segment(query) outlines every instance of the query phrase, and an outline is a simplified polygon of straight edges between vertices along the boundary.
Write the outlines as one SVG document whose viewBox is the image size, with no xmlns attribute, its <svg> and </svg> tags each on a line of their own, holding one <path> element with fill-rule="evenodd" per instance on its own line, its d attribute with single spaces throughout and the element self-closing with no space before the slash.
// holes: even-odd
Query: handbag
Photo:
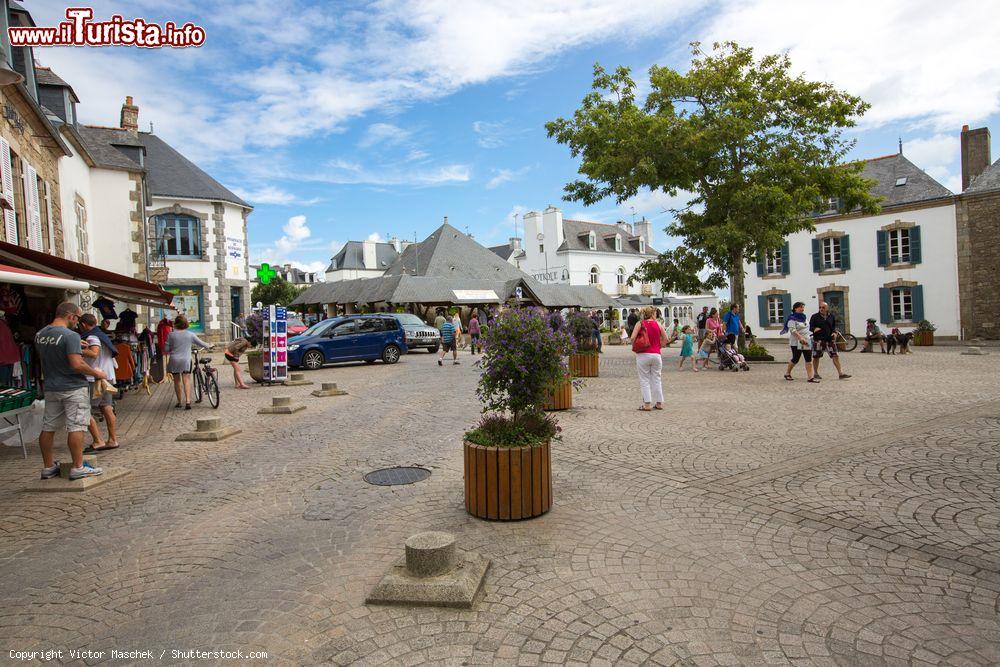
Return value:
<svg viewBox="0 0 1000 667">
<path fill-rule="evenodd" d="M 640 322 L 640 328 L 638 333 L 632 346 L 632 351 L 635 353 L 644 353 L 650 346 L 648 335 L 645 326 Z"/>
</svg>

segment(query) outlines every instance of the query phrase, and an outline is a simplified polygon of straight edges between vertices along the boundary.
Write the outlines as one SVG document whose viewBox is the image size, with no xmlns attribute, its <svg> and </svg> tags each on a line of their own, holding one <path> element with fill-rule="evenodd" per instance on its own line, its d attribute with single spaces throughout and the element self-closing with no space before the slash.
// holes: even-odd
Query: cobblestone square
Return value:
<svg viewBox="0 0 1000 667">
<path fill-rule="evenodd" d="M 386 664 L 931 665 L 997 665 L 1000 657 L 1000 353 L 963 357 L 955 347 L 917 348 L 911 356 L 843 354 L 850 380 L 807 385 L 800 366 L 796 382 L 785 382 L 780 365 L 755 365 L 750 373 L 676 372 L 676 348 L 665 352 L 666 411 L 641 414 L 632 353 L 623 347 L 605 347 L 600 374 L 574 396 L 575 408 L 559 415 L 564 437 L 552 447 L 554 508 L 540 519 L 510 523 L 475 520 L 463 511 L 461 434 L 478 418 L 473 358 L 464 352 L 461 365 L 438 367 L 434 356 L 415 352 L 394 366 L 344 365 L 310 373 L 309 380 L 335 382 L 348 396 L 313 398 L 314 385 L 236 392 L 225 373 L 220 417 L 244 433 L 221 442 L 174 442 L 175 436 L 216 411 L 163 409 L 128 430 L 124 449 L 100 455 L 102 464 L 127 467 L 132 474 L 81 494 L 41 494 L 24 491 L 41 467 L 37 448 L 0 450 L 0 597 L 0 645 L 7 650 L 147 650 L 171 663 L 171 649 L 264 651 L 275 664 Z M 461 545 L 493 560 L 480 601 L 472 610 L 365 606 L 365 595 L 402 553 L 405 537 L 426 529 L 454 532 Z M 426 467 L 431 477 L 406 486 L 374 486 L 361 479 L 369 471 L 397 465 Z M 295 415 L 257 415 L 279 393 L 308 407 Z M 825 378 L 836 377 L 824 359 Z"/>
</svg>

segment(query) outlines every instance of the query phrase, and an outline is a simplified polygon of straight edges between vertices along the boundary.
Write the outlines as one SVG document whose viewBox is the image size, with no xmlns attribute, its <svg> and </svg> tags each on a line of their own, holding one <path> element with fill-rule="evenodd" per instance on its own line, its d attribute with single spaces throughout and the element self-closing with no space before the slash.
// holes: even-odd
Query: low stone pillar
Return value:
<svg viewBox="0 0 1000 667">
<path fill-rule="evenodd" d="M 337 383 L 333 382 L 323 382 L 320 389 L 311 391 L 311 395 L 315 397 L 321 397 L 345 395 L 348 393 L 347 392 L 338 388 Z"/>
<path fill-rule="evenodd" d="M 960 354 L 965 355 L 971 355 L 976 356 L 988 354 L 982 350 L 979 346 L 970 346 Z"/>
<path fill-rule="evenodd" d="M 276 396 L 272 398 L 272 405 L 269 407 L 264 407 L 258 410 L 258 414 L 291 414 L 306 409 L 305 404 L 293 404 L 291 396 Z"/>
<path fill-rule="evenodd" d="M 411 536 L 405 543 L 405 561 L 408 572 L 414 576 L 421 577 L 435 576 L 449 571 L 454 564 L 455 548 L 455 537 L 448 533 L 437 531 L 428 531 Z"/>
<path fill-rule="evenodd" d="M 196 427 L 195 431 L 181 434 L 175 439 L 178 441 L 216 441 L 223 440 L 234 435 L 241 433 L 241 429 L 234 427 L 224 427 L 222 418 L 218 417 L 212 417 L 210 418 L 201 418 L 196 420 Z"/>
<path fill-rule="evenodd" d="M 306 379 L 305 373 L 299 372 L 292 372 L 284 382 L 284 386 L 302 386 L 315 384 L 310 380 Z"/>
</svg>

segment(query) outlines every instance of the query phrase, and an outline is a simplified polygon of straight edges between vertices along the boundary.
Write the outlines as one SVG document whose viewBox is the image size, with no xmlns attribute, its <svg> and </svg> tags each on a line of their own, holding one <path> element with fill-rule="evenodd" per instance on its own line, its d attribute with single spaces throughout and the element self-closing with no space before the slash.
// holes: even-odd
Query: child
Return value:
<svg viewBox="0 0 1000 667">
<path fill-rule="evenodd" d="M 714 330 L 707 329 L 705 333 L 705 337 L 702 342 L 698 354 L 698 359 L 702 361 L 702 369 L 707 368 L 709 363 L 709 356 L 714 349 L 717 338 Z"/>
<path fill-rule="evenodd" d="M 688 324 L 681 328 L 680 334 L 683 338 L 682 347 L 680 353 L 680 361 L 678 366 L 678 370 L 682 370 L 685 360 L 691 359 L 691 367 L 694 372 L 698 372 L 699 370 L 693 356 L 693 337 L 691 333 L 691 328 Z"/>
<path fill-rule="evenodd" d="M 744 367 L 746 364 L 745 357 L 737 351 L 735 347 L 736 343 L 736 335 L 731 333 L 726 336 L 725 350 L 730 353 L 737 363 L 740 368 Z M 737 371 L 737 367 L 732 370 Z"/>
</svg>

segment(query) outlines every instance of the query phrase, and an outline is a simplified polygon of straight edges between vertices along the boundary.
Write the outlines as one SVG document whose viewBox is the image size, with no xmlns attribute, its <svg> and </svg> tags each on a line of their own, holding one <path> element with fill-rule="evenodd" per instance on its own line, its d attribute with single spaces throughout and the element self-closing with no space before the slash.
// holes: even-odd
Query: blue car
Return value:
<svg viewBox="0 0 1000 667">
<path fill-rule="evenodd" d="M 328 363 L 362 360 L 371 363 L 379 359 L 388 364 L 395 364 L 407 351 L 405 330 L 397 319 L 389 315 L 352 315 L 320 321 L 301 334 L 289 339 L 288 365 L 292 367 L 302 367 L 312 370 L 318 369 Z"/>
</svg>

